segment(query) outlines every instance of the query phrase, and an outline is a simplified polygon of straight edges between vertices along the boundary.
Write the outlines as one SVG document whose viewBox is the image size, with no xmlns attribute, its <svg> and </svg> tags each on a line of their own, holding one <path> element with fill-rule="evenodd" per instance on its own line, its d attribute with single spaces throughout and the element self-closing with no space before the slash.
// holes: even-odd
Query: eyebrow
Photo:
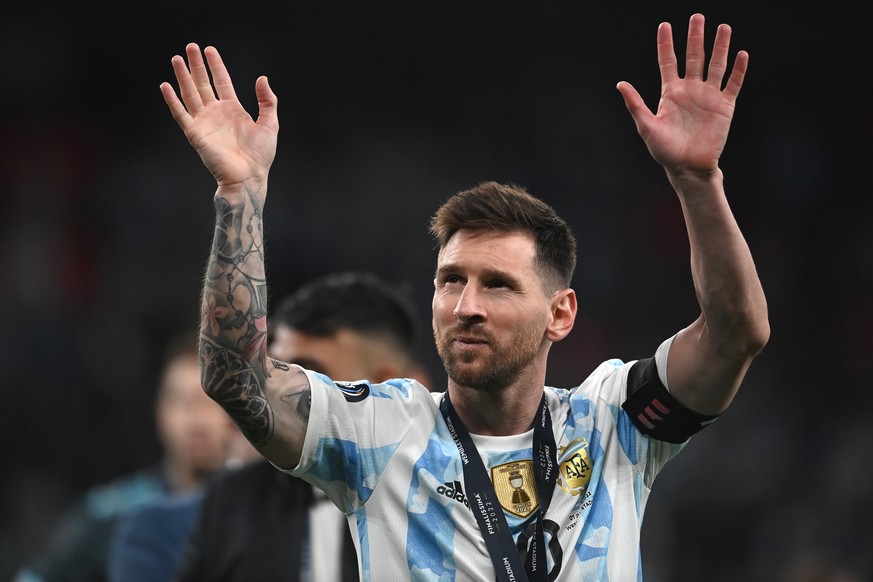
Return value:
<svg viewBox="0 0 873 582">
<path fill-rule="evenodd" d="M 486 268 L 480 270 L 483 279 L 500 279 L 505 280 L 510 283 L 515 287 L 521 287 L 521 280 L 508 272 L 496 269 Z M 465 270 L 459 265 L 452 263 L 442 265 L 438 268 L 435 274 L 436 279 L 442 275 L 456 273 L 460 273 Z"/>
</svg>

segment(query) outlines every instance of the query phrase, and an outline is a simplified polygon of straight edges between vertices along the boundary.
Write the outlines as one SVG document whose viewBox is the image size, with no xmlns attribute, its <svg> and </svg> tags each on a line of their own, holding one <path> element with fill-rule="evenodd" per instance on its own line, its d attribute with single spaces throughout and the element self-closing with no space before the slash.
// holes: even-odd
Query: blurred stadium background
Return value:
<svg viewBox="0 0 873 582">
<path fill-rule="evenodd" d="M 190 4 L 7 6 L 0 27 L 0 170 L 3 183 L 0 362 L 4 400 L 0 412 L 0 580 L 43 544 L 62 508 L 89 487 L 156 460 L 159 453 L 152 426 L 151 401 L 162 344 L 178 331 L 196 327 L 201 277 L 211 240 L 213 182 L 167 112 L 157 85 L 173 78 L 169 59 L 191 41 L 220 48 L 242 101 L 254 112 L 253 84 L 266 73 L 279 97 L 281 130 L 267 208 L 267 266 L 273 299 L 315 275 L 346 268 L 370 269 L 409 288 L 425 319 L 421 353 L 441 390 L 445 378 L 427 333 L 435 249 L 426 224 L 437 204 L 456 191 L 488 179 L 520 183 L 552 203 L 573 226 L 581 247 L 575 282 L 582 310 L 573 335 L 553 350 L 549 383 L 569 388 L 605 357 L 640 358 L 697 315 L 679 206 L 659 166 L 651 160 L 614 86 L 620 79 L 632 82 L 652 107 L 660 94 L 654 35 L 659 22 L 671 21 L 680 51 L 691 12 L 706 14 L 709 47 L 719 21 L 734 26 L 733 54 L 742 47 L 751 53 L 750 68 L 722 163 L 730 201 L 756 258 L 771 310 L 772 340 L 753 366 L 735 404 L 713 427 L 701 433 L 656 481 L 643 528 L 643 559 L 647 581 L 848 581 L 873 579 L 873 469 L 868 457 L 873 438 L 873 112 L 868 85 L 871 39 L 864 20 L 835 4 L 805 8 L 756 2 L 593 3 L 570 0 L 432 3 L 307 1 L 198 9 Z"/>
</svg>

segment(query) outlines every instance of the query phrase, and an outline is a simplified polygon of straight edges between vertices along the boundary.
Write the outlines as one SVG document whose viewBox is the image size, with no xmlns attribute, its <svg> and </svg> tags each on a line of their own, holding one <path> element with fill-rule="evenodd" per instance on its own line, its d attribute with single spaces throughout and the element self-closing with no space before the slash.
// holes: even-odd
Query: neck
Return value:
<svg viewBox="0 0 873 582">
<path fill-rule="evenodd" d="M 168 485 L 171 491 L 178 492 L 188 490 L 200 485 L 208 474 L 208 471 L 198 471 L 174 461 L 173 459 L 167 459 L 165 463 Z"/>
<path fill-rule="evenodd" d="M 450 381 L 448 388 L 453 406 L 469 432 L 474 434 L 494 436 L 506 436 L 524 433 L 532 428 L 542 396 L 543 383 L 520 385 L 516 384 L 498 392 L 491 392 L 460 386 Z"/>
</svg>

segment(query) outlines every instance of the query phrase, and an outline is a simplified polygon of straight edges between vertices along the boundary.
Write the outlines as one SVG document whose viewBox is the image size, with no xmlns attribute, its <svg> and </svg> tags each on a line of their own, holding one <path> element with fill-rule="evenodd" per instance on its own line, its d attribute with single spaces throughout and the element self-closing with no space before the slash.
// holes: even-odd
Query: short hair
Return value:
<svg viewBox="0 0 873 582">
<path fill-rule="evenodd" d="M 546 280 L 569 288 L 576 265 L 576 240 L 568 225 L 549 204 L 527 192 L 524 188 L 513 184 L 501 184 L 491 180 L 452 195 L 435 213 L 430 222 L 430 232 L 437 240 L 441 249 L 458 230 L 485 230 L 508 232 L 518 231 L 531 233 L 535 241 L 536 253 L 535 260 Z"/>
<path fill-rule="evenodd" d="M 312 280 L 299 288 L 280 302 L 272 319 L 272 325 L 284 325 L 294 330 L 318 337 L 329 337 L 341 330 L 349 330 L 370 336 L 379 336 L 391 342 L 410 357 L 414 355 L 419 330 L 417 312 L 413 302 L 403 290 L 390 284 L 373 273 L 365 272 L 342 272 L 328 275 Z"/>
</svg>

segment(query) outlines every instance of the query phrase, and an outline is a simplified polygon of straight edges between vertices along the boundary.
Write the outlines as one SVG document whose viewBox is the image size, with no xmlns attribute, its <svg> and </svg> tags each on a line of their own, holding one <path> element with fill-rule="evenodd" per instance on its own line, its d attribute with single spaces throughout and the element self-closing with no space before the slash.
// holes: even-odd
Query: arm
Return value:
<svg viewBox="0 0 873 582">
<path fill-rule="evenodd" d="M 748 53 L 739 51 L 723 90 L 722 83 L 726 69 L 731 29 L 725 24 L 719 25 L 709 66 L 705 72 L 704 17 L 695 13 L 689 23 L 685 78 L 679 78 L 670 25 L 664 22 L 658 29 L 658 58 L 662 81 L 661 97 L 656 115 L 648 110 L 637 91 L 629 83 L 621 82 L 617 86 L 651 155 L 662 165 L 679 198 L 689 236 L 692 274 L 701 314 L 695 322 L 679 332 L 673 343 L 668 358 L 667 373 L 671 393 L 688 408 L 702 414 L 714 415 L 722 412 L 731 402 L 751 361 L 769 340 L 769 327 L 765 297 L 749 250 L 729 207 L 718 162 L 727 138 L 737 99 L 748 66 Z"/>
<path fill-rule="evenodd" d="M 265 76 L 258 78 L 255 88 L 259 107 L 259 117 L 255 122 L 239 103 L 229 75 L 216 49 L 207 46 L 205 63 L 198 46 L 192 43 L 186 47 L 188 65 L 180 55 L 173 57 L 172 64 L 179 87 L 181 101 L 169 83 L 162 83 L 161 91 L 172 115 L 217 182 L 214 198 L 216 225 L 206 273 L 201 306 L 200 347 L 201 374 L 203 389 L 227 411 L 245 435 L 262 454 L 281 467 L 294 467 L 299 459 L 308 420 L 309 386 L 304 374 L 295 368 L 266 357 L 267 293 L 264 264 L 263 215 L 269 170 L 275 155 L 278 131 L 277 100 Z"/>
</svg>

